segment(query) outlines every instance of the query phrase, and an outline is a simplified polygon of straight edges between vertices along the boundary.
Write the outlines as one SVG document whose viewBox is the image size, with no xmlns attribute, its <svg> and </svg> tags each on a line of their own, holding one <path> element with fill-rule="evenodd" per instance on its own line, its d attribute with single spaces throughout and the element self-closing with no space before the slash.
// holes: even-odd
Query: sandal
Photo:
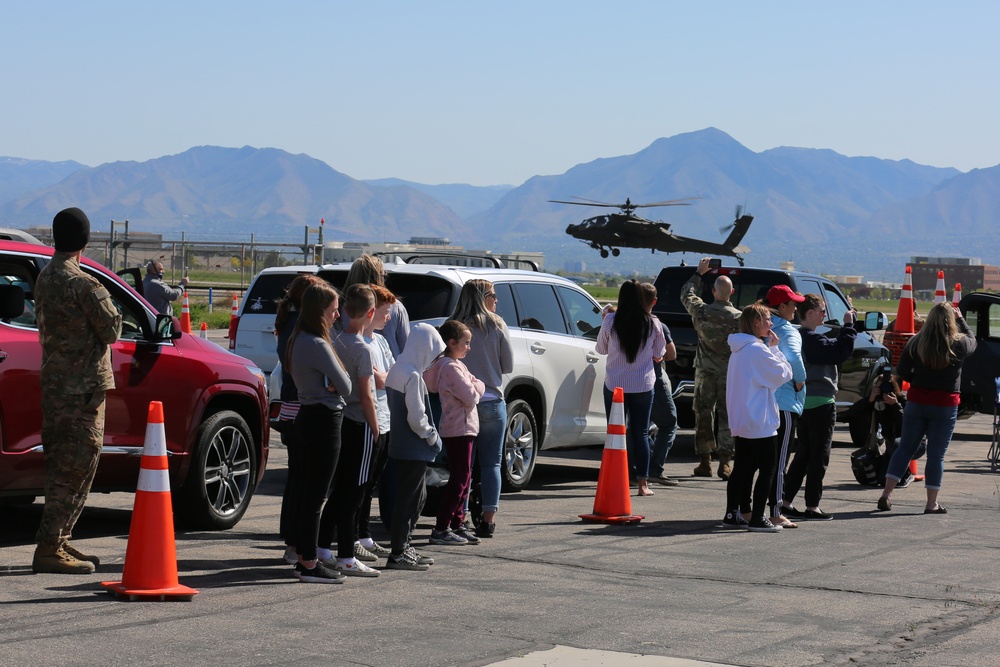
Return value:
<svg viewBox="0 0 1000 667">
<path fill-rule="evenodd" d="M 925 509 L 923 514 L 946 514 L 948 511 L 946 507 L 942 505 L 938 504 L 932 509 Z"/>
<path fill-rule="evenodd" d="M 891 500 L 887 497 L 880 497 L 877 504 L 877 509 L 880 511 L 890 511 L 892 506 Z"/>
</svg>

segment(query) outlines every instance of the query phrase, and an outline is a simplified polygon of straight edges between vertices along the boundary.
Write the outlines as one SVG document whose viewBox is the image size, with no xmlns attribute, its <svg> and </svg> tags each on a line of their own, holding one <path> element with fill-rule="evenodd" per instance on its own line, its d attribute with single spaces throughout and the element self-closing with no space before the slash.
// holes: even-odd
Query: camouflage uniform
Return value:
<svg viewBox="0 0 1000 667">
<path fill-rule="evenodd" d="M 109 345 L 118 339 L 121 328 L 121 317 L 108 292 L 96 279 L 84 273 L 72 253 L 56 252 L 39 276 L 34 293 L 42 355 L 42 364 L 40 377 L 43 416 L 41 437 L 45 462 L 45 505 L 36 540 L 41 549 L 64 547 L 83 508 L 96 471 L 103 442 L 106 390 L 114 387 Z"/>
<path fill-rule="evenodd" d="M 695 383 L 693 405 L 695 416 L 695 453 L 700 456 L 709 454 L 717 448 L 714 427 L 717 418 L 719 452 L 732 455 L 734 447 L 726 409 L 726 379 L 728 362 L 731 352 L 728 342 L 728 335 L 739 332 L 738 323 L 741 312 L 728 301 L 717 301 L 707 305 L 698 295 L 702 288 L 701 276 L 696 273 L 681 289 L 681 300 L 692 319 L 699 338 L 695 359 Z"/>
</svg>

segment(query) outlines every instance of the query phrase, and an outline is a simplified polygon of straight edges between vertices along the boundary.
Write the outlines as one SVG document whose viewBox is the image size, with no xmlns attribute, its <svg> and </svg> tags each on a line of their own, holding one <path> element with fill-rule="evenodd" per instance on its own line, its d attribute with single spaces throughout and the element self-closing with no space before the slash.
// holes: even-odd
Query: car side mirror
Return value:
<svg viewBox="0 0 1000 667">
<path fill-rule="evenodd" d="M 178 339 L 182 336 L 182 332 L 179 321 L 175 316 L 165 314 L 161 314 L 157 316 L 155 324 L 156 340 L 174 340 Z"/>
<path fill-rule="evenodd" d="M 883 330 L 887 323 L 887 317 L 884 313 L 875 311 L 876 312 L 866 312 L 863 322 L 863 331 L 876 331 Z"/>
</svg>

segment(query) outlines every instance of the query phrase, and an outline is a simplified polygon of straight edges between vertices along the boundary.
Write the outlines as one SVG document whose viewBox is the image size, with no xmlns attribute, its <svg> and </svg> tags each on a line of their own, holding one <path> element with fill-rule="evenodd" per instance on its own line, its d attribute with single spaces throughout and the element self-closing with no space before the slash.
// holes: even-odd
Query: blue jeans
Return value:
<svg viewBox="0 0 1000 667">
<path fill-rule="evenodd" d="M 936 406 L 921 404 L 911 400 L 907 402 L 903 410 L 902 429 L 899 445 L 891 457 L 885 477 L 899 481 L 917 450 L 923 437 L 927 436 L 927 447 L 925 469 L 925 488 L 940 489 L 943 475 L 943 461 L 955 427 L 957 416 L 957 406 Z"/>
<path fill-rule="evenodd" d="M 480 472 L 480 488 L 482 500 L 482 511 L 487 512 L 497 512 L 499 505 L 501 482 L 501 463 L 504 451 L 504 440 L 507 417 L 506 402 L 502 399 L 496 400 L 481 401 L 477 407 L 480 426 L 479 434 L 475 438 L 473 448 L 473 458 L 478 457 Z"/>
<path fill-rule="evenodd" d="M 657 425 L 657 434 L 652 444 L 652 450 L 649 471 L 652 477 L 660 476 L 663 472 L 665 462 L 674 443 L 676 435 L 677 417 L 677 410 L 670 389 L 669 379 L 664 383 L 658 381 L 654 387 L 651 414 L 651 421 Z"/>
<path fill-rule="evenodd" d="M 648 434 L 648 429 L 653 399 L 653 389 L 645 392 L 635 393 L 624 393 L 624 409 L 626 420 L 626 441 L 630 466 L 635 472 L 637 478 L 648 478 L 650 465 L 650 446 Z M 613 396 L 613 391 L 604 386 L 604 399 L 607 416 L 609 420 Z"/>
</svg>

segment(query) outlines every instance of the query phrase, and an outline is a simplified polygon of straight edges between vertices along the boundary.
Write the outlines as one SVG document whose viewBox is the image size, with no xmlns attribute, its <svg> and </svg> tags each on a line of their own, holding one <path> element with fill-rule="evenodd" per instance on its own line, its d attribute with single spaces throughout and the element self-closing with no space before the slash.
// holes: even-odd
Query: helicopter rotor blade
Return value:
<svg viewBox="0 0 1000 667">
<path fill-rule="evenodd" d="M 632 204 L 636 208 L 656 207 L 669 206 L 687 206 L 692 204 L 690 203 L 703 197 L 691 197 L 689 198 L 678 199 L 644 204 Z"/>
<path fill-rule="evenodd" d="M 742 216 L 743 210 L 743 206 L 741 205 L 736 205 L 735 214 L 735 219 L 737 220 Z"/>
<path fill-rule="evenodd" d="M 547 200 L 548 202 L 553 203 L 567 204 L 571 205 L 592 206 L 600 207 L 621 208 L 619 205 L 610 204 L 598 202 L 574 201 L 554 200 Z"/>
</svg>

